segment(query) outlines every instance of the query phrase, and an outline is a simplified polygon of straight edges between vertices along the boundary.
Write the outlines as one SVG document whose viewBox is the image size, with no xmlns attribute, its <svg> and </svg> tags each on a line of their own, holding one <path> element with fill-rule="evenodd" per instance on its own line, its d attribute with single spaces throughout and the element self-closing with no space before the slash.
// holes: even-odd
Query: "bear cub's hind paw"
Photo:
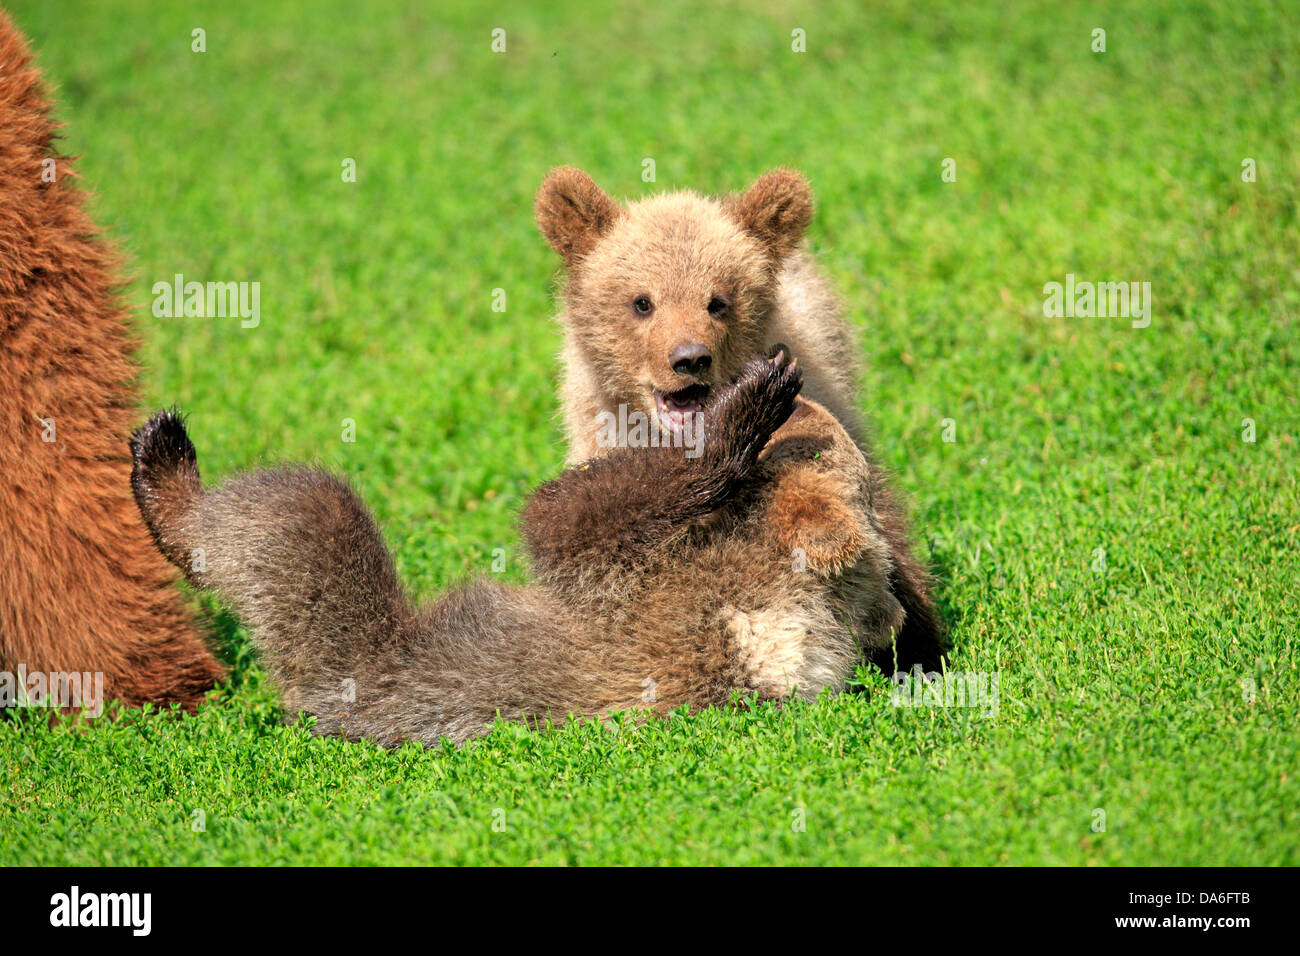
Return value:
<svg viewBox="0 0 1300 956">
<path fill-rule="evenodd" d="M 727 457 L 738 459 L 751 467 L 770 437 L 792 414 L 802 383 L 802 374 L 787 348 L 777 347 L 770 357 L 754 356 L 745 362 L 735 383 L 722 391 L 714 405 L 713 412 L 716 420 L 715 433 L 722 438 L 727 448 Z"/>
</svg>

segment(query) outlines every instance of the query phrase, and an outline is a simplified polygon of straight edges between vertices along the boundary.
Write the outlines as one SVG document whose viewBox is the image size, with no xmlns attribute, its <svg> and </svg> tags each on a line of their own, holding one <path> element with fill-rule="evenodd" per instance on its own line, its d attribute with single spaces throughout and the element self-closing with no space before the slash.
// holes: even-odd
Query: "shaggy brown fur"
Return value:
<svg viewBox="0 0 1300 956">
<path fill-rule="evenodd" d="M 869 503 L 870 471 L 852 439 L 823 407 L 796 397 L 801 383 L 794 366 L 780 354 L 741 365 L 737 383 L 717 387 L 706 410 L 701 455 L 690 459 L 680 447 L 625 448 L 570 470 L 538 490 L 524 510 L 522 528 L 534 564 L 535 584 L 518 588 L 480 580 L 420 610 L 407 603 L 374 519 L 344 482 L 318 470 L 291 468 L 251 473 L 202 491 L 193 450 L 178 416 L 159 412 L 133 438 L 135 495 L 160 547 L 196 584 L 227 599 L 246 623 L 290 710 L 317 715 L 316 731 L 393 746 L 405 739 L 462 741 L 485 730 L 498 712 L 508 720 L 602 714 L 618 709 L 721 705 L 737 691 L 765 698 L 813 697 L 824 688 L 841 689 L 859 657 L 859 641 L 884 641 L 902 613 L 886 590 L 890 556 Z M 772 521 L 810 491 L 844 503 L 836 527 L 790 529 Z M 795 536 L 808 547 L 808 567 L 801 572 L 787 559 Z M 870 631 L 841 623 L 867 620 L 875 612 Z M 845 592 L 862 598 L 862 607 L 844 604 Z M 851 590 L 839 586 L 846 574 L 857 582 Z"/>
<path fill-rule="evenodd" d="M 133 351 L 124 311 L 114 295 L 115 261 L 82 209 L 85 197 L 71 186 L 72 166 L 55 148 L 50 104 L 20 32 L 0 11 L 0 671 L 103 671 L 105 696 L 130 703 L 179 701 L 191 710 L 223 672 L 193 628 L 171 570 L 154 549 L 129 493 L 125 440 L 135 404 Z"/>
<path fill-rule="evenodd" d="M 730 381 L 743 358 L 777 341 L 789 344 L 806 377 L 805 394 L 825 406 L 869 454 L 857 415 L 856 368 L 857 344 L 836 297 L 801 244 L 814 207 L 809 185 L 799 173 L 782 169 L 762 175 L 746 193 L 719 200 L 684 191 L 619 205 L 582 171 L 564 166 L 550 172 L 537 194 L 535 213 L 540 230 L 569 267 L 561 319 L 565 334 L 561 396 L 571 464 L 608 453 L 599 443 L 602 414 L 618 414 L 620 406 L 645 415 L 662 434 L 682 430 L 682 417 L 694 412 L 720 382 Z M 906 610 L 896 647 L 874 649 L 870 659 L 888 673 L 920 662 L 928 671 L 940 666 L 944 635 L 932 601 L 929 575 L 910 551 L 903 509 L 892 500 L 883 472 L 872 468 L 872 499 L 892 555 L 891 590 Z M 802 526 L 819 535 L 839 524 L 845 503 L 810 486 L 790 498 L 791 510 L 770 516 L 796 542 Z"/>
</svg>

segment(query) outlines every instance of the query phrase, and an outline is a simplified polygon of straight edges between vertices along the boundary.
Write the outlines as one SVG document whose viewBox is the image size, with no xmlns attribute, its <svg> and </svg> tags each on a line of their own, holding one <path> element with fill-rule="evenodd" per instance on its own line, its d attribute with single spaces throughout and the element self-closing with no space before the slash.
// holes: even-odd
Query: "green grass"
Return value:
<svg viewBox="0 0 1300 956">
<path fill-rule="evenodd" d="M 514 13 L 497 4 L 312 5 L 310 17 L 251 2 L 189 5 L 20 1 L 8 5 L 40 50 L 100 220 L 132 253 L 148 404 L 185 407 L 208 479 L 274 459 L 314 459 L 349 473 L 380 517 L 408 584 L 426 598 L 508 553 L 510 577 L 523 579 L 513 515 L 529 490 L 561 467 L 552 294 L 556 260 L 531 225 L 531 194 L 550 165 L 574 162 L 622 197 L 680 185 L 724 192 L 779 164 L 803 168 L 820 198 L 811 236 L 864 335 L 864 400 L 882 457 L 914 504 L 916 539 L 938 570 L 957 649 L 953 668 L 1000 675 L 999 714 L 891 707 L 884 678 L 864 675 L 869 692 L 776 709 L 710 711 L 642 724 L 571 724 L 541 735 L 506 725 L 467 747 L 394 752 L 310 736 L 302 722 L 287 724 L 235 621 L 214 617 L 235 677 L 197 718 L 134 713 L 84 732 L 47 726 L 39 713 L 0 721 L 0 863 L 471 863 L 1300 864 L 1300 736 L 1297 717 L 1300 226 L 1300 17 L 1268 3 L 1007 4 L 818 3 L 705 8 L 670 0 L 600 16 L 583 0 Z M 262 323 L 152 317 L 150 285 L 179 271 L 189 278 L 261 282 Z M 1121 319 L 1043 318 L 1043 284 L 1078 278 L 1150 281 L 1155 309 L 1146 330 Z M 492 28 L 507 29 L 508 53 L 490 52 Z M 189 52 L 192 28 L 207 30 L 207 53 Z M 807 54 L 789 51 L 793 28 L 807 30 Z M 1107 29 L 1107 52 L 1090 52 L 1092 28 Z M 343 158 L 357 159 L 358 182 L 341 182 Z M 656 159 L 658 183 L 640 181 L 645 157 Z M 1258 162 L 1258 182 L 1240 180 L 1244 157 Z M 957 182 L 940 180 L 943 158 L 956 159 Z M 342 419 L 356 420 L 356 443 L 340 441 Z M 507 290 L 508 311 L 490 310 L 495 288 Z"/>
</svg>

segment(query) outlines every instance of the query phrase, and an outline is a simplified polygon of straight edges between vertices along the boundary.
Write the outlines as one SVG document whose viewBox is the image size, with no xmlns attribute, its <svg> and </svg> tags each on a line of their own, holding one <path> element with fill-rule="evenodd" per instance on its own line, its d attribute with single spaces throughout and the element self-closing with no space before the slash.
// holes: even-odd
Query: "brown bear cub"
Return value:
<svg viewBox="0 0 1300 956">
<path fill-rule="evenodd" d="M 579 169 L 564 166 L 549 173 L 536 196 L 535 213 L 540 230 L 568 267 L 561 318 L 565 336 L 561 396 L 571 464 L 611 453 L 612 422 L 633 417 L 648 425 L 650 444 L 689 444 L 691 420 L 717 387 L 733 378 L 746 357 L 774 342 L 786 343 L 801 365 L 807 395 L 830 412 L 871 460 L 857 415 L 857 343 L 834 294 L 801 243 L 814 208 L 810 187 L 800 174 L 783 169 L 764 174 L 744 194 L 718 199 L 683 191 L 619 205 Z M 939 669 L 944 649 L 943 630 L 934 606 L 929 575 L 910 550 L 903 509 L 893 501 L 882 472 L 871 466 L 870 502 L 891 553 L 889 587 L 905 612 L 896 639 L 865 647 L 868 658 L 888 674 L 920 663 L 927 670 Z M 773 514 L 772 520 L 788 525 L 826 522 L 842 505 L 825 488 L 809 488 L 788 514 Z M 627 426 L 617 434 L 640 434 Z"/>
<path fill-rule="evenodd" d="M 103 696 L 132 704 L 178 701 L 191 710 L 224 672 L 193 626 L 173 571 L 156 551 L 128 491 L 131 464 L 123 446 L 136 405 L 134 349 L 124 311 L 115 294 L 115 259 L 82 209 L 86 197 L 71 185 L 75 174 L 68 159 L 57 151 L 49 101 L 21 34 L 5 14 L 0 13 L 0 672 L 37 674 L 103 673 Z"/>
<path fill-rule="evenodd" d="M 859 639 L 878 640 L 898 624 L 902 611 L 886 589 L 891 560 L 870 505 L 872 474 L 853 439 L 824 407 L 797 396 L 802 376 L 783 352 L 737 364 L 735 382 L 716 382 L 702 407 L 703 439 L 694 458 L 682 447 L 626 447 L 569 470 L 536 491 L 522 513 L 522 531 L 536 578 L 527 588 L 480 580 L 420 609 L 407 602 L 374 518 L 344 482 L 321 471 L 298 467 L 253 472 L 203 490 L 193 448 L 177 415 L 157 412 L 133 437 L 133 492 L 159 547 L 200 588 L 212 590 L 229 602 L 247 626 L 290 711 L 316 715 L 315 731 L 394 746 L 406 739 L 462 741 L 487 730 L 496 715 L 526 721 L 629 710 L 725 705 L 737 691 L 764 699 L 813 698 L 824 688 L 841 689 L 860 658 Z M 834 508 L 790 521 L 811 489 L 834 497 Z M 795 546 L 807 553 L 806 567 L 797 569 L 787 557 Z"/>
</svg>

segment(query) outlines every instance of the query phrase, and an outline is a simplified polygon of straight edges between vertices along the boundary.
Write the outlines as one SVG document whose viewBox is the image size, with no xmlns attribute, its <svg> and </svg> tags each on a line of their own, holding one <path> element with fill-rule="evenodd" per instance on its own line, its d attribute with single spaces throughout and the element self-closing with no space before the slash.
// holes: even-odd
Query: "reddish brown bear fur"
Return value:
<svg viewBox="0 0 1300 956">
<path fill-rule="evenodd" d="M 105 697 L 133 705 L 177 701 L 192 710 L 224 671 L 195 631 L 170 567 L 154 547 L 131 495 L 127 439 L 136 404 L 134 351 L 125 312 L 115 293 L 116 259 L 82 209 L 86 197 L 69 183 L 74 174 L 69 159 L 56 150 L 50 102 L 21 32 L 0 11 L 0 671 L 103 672 Z"/>
</svg>

